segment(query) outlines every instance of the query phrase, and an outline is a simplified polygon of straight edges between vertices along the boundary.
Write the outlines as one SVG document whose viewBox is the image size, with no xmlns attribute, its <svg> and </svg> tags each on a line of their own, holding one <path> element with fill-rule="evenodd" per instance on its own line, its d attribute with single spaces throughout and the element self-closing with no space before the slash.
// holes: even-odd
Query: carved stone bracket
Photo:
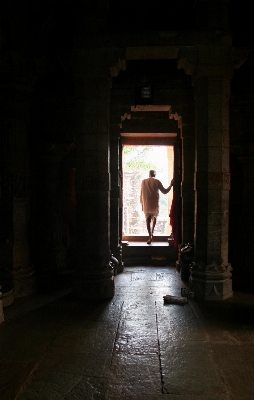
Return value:
<svg viewBox="0 0 254 400">
<path fill-rule="evenodd" d="M 125 60 L 118 58 L 118 59 L 114 65 L 112 66 L 110 66 L 110 72 L 112 77 L 117 77 L 119 73 L 121 70 L 125 71 L 126 69 L 126 60 Z"/>
<path fill-rule="evenodd" d="M 234 69 L 239 68 L 246 60 L 248 56 L 248 52 L 246 49 L 234 48 L 230 45 L 224 46 L 219 45 L 213 46 L 197 45 L 199 46 L 184 46 L 180 47 L 177 61 L 178 63 L 178 69 L 183 69 L 186 74 L 193 76 L 193 84 L 195 79 L 202 76 L 222 76 L 226 78 L 232 78 Z"/>
<path fill-rule="evenodd" d="M 128 120 L 132 119 L 131 118 L 131 114 L 123 113 L 125 114 L 121 116 L 121 121 L 119 125 L 120 128 L 122 128 L 122 122 L 127 119 Z"/>
</svg>

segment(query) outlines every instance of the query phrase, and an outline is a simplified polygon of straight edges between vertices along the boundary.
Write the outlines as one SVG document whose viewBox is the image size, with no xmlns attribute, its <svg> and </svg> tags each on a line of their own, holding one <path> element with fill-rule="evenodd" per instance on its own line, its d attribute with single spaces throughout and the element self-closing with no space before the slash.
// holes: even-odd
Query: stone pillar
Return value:
<svg viewBox="0 0 254 400">
<path fill-rule="evenodd" d="M 195 181 L 195 216 L 194 239 L 194 256 L 195 262 L 191 268 L 190 285 L 195 294 L 196 298 L 207 300 L 223 300 L 233 296 L 231 274 L 232 268 L 228 261 L 228 237 L 230 176 L 229 163 L 229 107 L 230 83 L 235 65 L 239 60 L 239 55 L 229 46 L 199 46 L 195 48 L 181 49 L 180 63 L 185 72 L 192 75 L 195 95 Z"/>
<path fill-rule="evenodd" d="M 230 175 L 229 166 L 229 109 L 230 81 L 233 70 L 230 58 L 230 49 L 226 47 L 204 47 L 199 49 L 199 59 L 194 82 L 196 123 L 195 162 L 195 263 L 191 269 L 190 286 L 196 297 L 206 300 L 223 300 L 232 296 L 231 266 L 228 262 L 228 235 Z"/>
<path fill-rule="evenodd" d="M 223 300 L 233 296 L 231 274 L 232 269 L 228 259 L 229 192 L 230 188 L 229 149 L 229 106 L 230 84 L 234 68 L 239 68 L 246 59 L 246 51 L 239 49 L 232 48 L 230 38 L 227 44 L 212 45 L 181 48 L 179 54 L 178 67 L 183 69 L 188 75 L 192 75 L 192 80 L 194 88 L 195 112 L 195 172 L 194 187 L 195 191 L 194 262 L 191 267 L 190 286 L 196 298 L 207 300 Z"/>
<path fill-rule="evenodd" d="M 30 208 L 30 203 L 29 198 L 15 197 L 13 200 L 13 227 L 14 231 L 13 252 L 13 264 L 14 286 L 14 297 L 21 297 L 35 293 L 36 289 L 35 284 L 35 273 L 34 268 L 30 262 L 29 228 Z"/>
<path fill-rule="evenodd" d="M 113 297 L 114 293 L 114 279 L 110 262 L 109 230 L 110 226 L 110 184 L 109 161 L 109 112 L 110 88 L 109 69 L 107 63 L 107 49 L 87 49 L 76 49 L 73 62 L 74 74 L 76 85 L 76 154 L 77 158 L 76 173 L 76 196 L 77 202 L 76 206 L 77 228 L 77 266 L 74 274 L 73 291 L 77 297 L 93 300 L 98 300 Z"/>
<path fill-rule="evenodd" d="M 119 130 L 119 121 L 113 125 L 111 120 L 110 129 L 110 160 L 111 182 L 110 212 L 110 248 L 113 255 L 118 261 L 117 272 L 122 272 L 124 265 L 122 258 L 122 246 L 120 242 L 119 221 L 120 216 L 119 213 L 119 209 L 122 207 L 121 202 L 121 180 L 119 174 L 119 137 L 120 139 Z"/>
<path fill-rule="evenodd" d="M 196 118 L 196 154 L 195 161 L 196 165 L 195 180 L 195 264 L 192 268 L 190 282 L 191 288 L 195 293 L 195 297 L 207 300 L 222 300 L 232 296 L 231 266 L 228 262 L 228 236 L 230 176 L 229 165 L 229 128 L 228 123 L 230 84 L 230 80 L 222 76 L 205 76 L 197 79 L 194 86 L 195 92 Z"/>
<path fill-rule="evenodd" d="M 181 251 L 186 244 L 194 245 L 194 176 L 195 154 L 194 147 L 195 149 L 194 128 L 192 124 L 182 124 L 181 134 L 182 152 L 182 171 L 181 194 L 182 205 L 181 216 L 181 221 L 182 243 L 179 244 L 178 260 L 177 265 L 180 271 L 182 280 L 187 281 L 189 280 L 190 272 L 190 264 L 193 259 L 193 251 L 185 253 Z"/>
<path fill-rule="evenodd" d="M 69 194 L 67 192 L 69 183 L 67 174 L 62 176 L 64 161 L 65 156 L 70 154 L 75 148 L 75 143 L 45 143 L 41 142 L 39 146 L 40 150 L 40 156 L 36 151 L 37 162 L 40 167 L 40 173 L 36 170 L 36 175 L 33 179 L 33 188 L 36 193 L 34 193 L 32 214 L 33 218 L 34 232 L 32 240 L 33 259 L 36 267 L 37 283 L 37 288 L 39 292 L 45 292 L 56 288 L 69 271 L 67 258 L 68 252 L 67 240 L 71 241 L 72 237 L 66 238 L 68 226 L 66 219 L 67 212 L 71 213 Z M 68 209 L 66 208 L 68 203 Z"/>
<path fill-rule="evenodd" d="M 30 252 L 28 236 L 30 208 L 30 193 L 29 184 L 30 180 L 29 161 L 29 148 L 28 144 L 31 94 L 33 85 L 26 78 L 10 77 L 3 79 L 1 90 L 2 98 L 2 103 L 1 108 L 3 112 L 1 119 L 2 123 L 1 132 L 1 217 L 4 228 L 1 239 L 1 255 L 5 254 L 4 259 L 0 259 L 1 265 L 1 269 L 4 268 L 7 273 L 11 272 L 13 279 L 13 285 L 14 297 L 18 297 L 32 294 L 35 290 L 35 283 L 34 270 L 30 263 Z M 4 292 L 4 282 L 2 289 Z"/>
<path fill-rule="evenodd" d="M 183 124 L 182 127 L 182 182 L 181 186 L 182 206 L 182 243 L 189 243 L 193 244 L 194 238 L 194 166 L 195 154 L 194 150 L 195 146 L 194 134 L 193 129 L 195 128 L 191 125 L 187 125 Z"/>
</svg>

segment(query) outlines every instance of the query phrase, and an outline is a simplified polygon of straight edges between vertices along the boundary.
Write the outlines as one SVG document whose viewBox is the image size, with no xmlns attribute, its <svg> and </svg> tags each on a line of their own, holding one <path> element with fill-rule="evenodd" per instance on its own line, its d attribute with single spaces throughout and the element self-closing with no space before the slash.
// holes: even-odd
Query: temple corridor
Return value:
<svg viewBox="0 0 254 400">
<path fill-rule="evenodd" d="M 234 297 L 221 302 L 202 302 L 188 298 L 186 304 L 164 304 L 163 295 L 181 296 L 181 287 L 189 286 L 180 279 L 180 275 L 174 266 L 155 267 L 151 266 L 125 267 L 124 272 L 115 277 L 115 296 L 110 300 L 100 303 L 89 304 L 75 299 L 67 285 L 63 286 L 53 293 L 17 299 L 13 304 L 6 308 L 4 321 L 0 327 L 1 342 L 0 355 L 2 372 L 0 386 L 0 400 L 49 400 L 54 399 L 76 400 L 80 399 L 143 400 L 251 400 L 254 396 L 254 328 L 253 318 L 254 295 L 234 290 Z"/>
</svg>

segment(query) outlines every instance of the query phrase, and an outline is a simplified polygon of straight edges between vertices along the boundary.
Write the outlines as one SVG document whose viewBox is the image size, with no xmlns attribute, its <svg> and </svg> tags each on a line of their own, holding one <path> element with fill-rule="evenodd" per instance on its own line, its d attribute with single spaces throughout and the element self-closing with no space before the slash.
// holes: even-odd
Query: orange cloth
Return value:
<svg viewBox="0 0 254 400">
<path fill-rule="evenodd" d="M 174 243 L 174 247 L 178 248 L 179 240 L 179 235 L 177 221 L 177 212 L 176 195 L 176 191 L 174 191 L 172 200 L 171 207 L 169 215 L 170 219 L 170 224 L 172 228 L 172 236 Z"/>
</svg>

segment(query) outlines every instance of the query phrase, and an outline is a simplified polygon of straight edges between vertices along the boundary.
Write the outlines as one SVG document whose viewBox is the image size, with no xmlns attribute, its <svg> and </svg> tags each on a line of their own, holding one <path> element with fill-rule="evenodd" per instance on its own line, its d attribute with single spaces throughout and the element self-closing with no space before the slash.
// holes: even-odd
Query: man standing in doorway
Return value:
<svg viewBox="0 0 254 400">
<path fill-rule="evenodd" d="M 156 223 L 156 220 L 159 213 L 159 190 L 164 194 L 168 193 L 174 184 L 174 179 L 171 180 L 170 186 L 166 189 L 159 180 L 155 178 L 156 174 L 156 170 L 149 170 L 149 178 L 143 180 L 141 184 L 140 201 L 146 220 L 146 224 L 149 236 L 147 244 L 151 244 L 153 238 L 153 234 Z"/>
</svg>

